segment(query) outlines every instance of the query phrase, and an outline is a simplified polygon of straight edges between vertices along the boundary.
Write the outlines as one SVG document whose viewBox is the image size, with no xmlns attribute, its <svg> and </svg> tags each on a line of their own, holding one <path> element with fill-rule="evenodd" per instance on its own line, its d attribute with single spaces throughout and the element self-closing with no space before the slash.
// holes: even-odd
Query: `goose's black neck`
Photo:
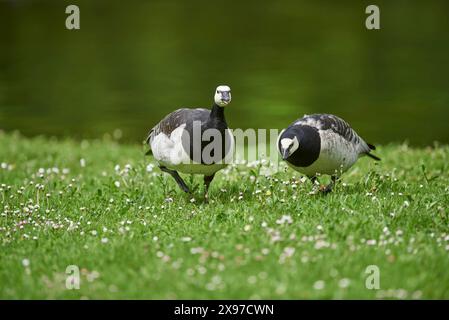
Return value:
<svg viewBox="0 0 449 320">
<path fill-rule="evenodd" d="M 313 127 L 306 125 L 297 125 L 289 128 L 284 132 L 281 138 L 285 137 L 292 139 L 295 137 L 298 139 L 299 144 L 299 148 L 294 152 L 290 156 L 287 161 L 295 166 L 300 167 L 305 167 L 309 166 L 315 162 L 318 158 L 320 154 L 321 146 L 321 139 L 317 129 Z"/>
<path fill-rule="evenodd" d="M 225 121 L 224 112 L 224 107 L 221 107 L 214 103 L 211 110 L 210 116 L 210 120 L 214 119 L 217 120 Z"/>
</svg>

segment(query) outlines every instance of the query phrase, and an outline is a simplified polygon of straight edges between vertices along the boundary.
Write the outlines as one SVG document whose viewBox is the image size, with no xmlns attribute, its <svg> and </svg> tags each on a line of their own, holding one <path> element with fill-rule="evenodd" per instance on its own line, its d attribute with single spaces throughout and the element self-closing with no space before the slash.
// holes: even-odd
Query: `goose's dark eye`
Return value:
<svg viewBox="0 0 449 320">
<path fill-rule="evenodd" d="M 217 89 L 217 94 L 220 93 Z"/>
</svg>

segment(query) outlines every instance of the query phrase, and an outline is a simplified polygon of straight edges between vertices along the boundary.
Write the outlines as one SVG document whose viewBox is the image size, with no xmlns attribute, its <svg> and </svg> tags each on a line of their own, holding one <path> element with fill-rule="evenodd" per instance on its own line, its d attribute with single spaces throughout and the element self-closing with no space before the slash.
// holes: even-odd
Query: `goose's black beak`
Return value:
<svg viewBox="0 0 449 320">
<path fill-rule="evenodd" d="M 289 149 L 283 149 L 282 152 L 282 159 L 285 160 L 289 157 Z"/>
<path fill-rule="evenodd" d="M 221 101 L 227 103 L 229 103 L 231 99 L 230 92 L 224 91 L 222 92 L 221 93 Z"/>
</svg>

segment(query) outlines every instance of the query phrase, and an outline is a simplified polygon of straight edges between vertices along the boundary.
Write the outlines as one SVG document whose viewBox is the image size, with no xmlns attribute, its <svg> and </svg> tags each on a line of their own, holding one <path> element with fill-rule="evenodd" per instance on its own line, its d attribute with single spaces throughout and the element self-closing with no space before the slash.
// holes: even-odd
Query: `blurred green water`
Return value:
<svg viewBox="0 0 449 320">
<path fill-rule="evenodd" d="M 0 0 L 0 128 L 6 131 L 17 130 L 27 135 L 41 135 L 72 136 L 77 138 L 98 137 L 118 129 L 122 130 L 124 141 L 141 142 L 148 130 L 168 112 L 183 106 L 211 106 L 214 88 L 219 84 L 229 84 L 233 92 L 233 101 L 226 111 L 229 126 L 236 128 L 282 128 L 305 113 L 327 112 L 342 116 L 367 140 L 377 143 L 406 140 L 415 145 L 427 145 L 436 140 L 449 143 L 449 1 L 375 1 L 381 10 L 381 31 L 368 31 L 365 27 L 365 8 L 371 1 L 142 1 L 62 1 Z M 79 5 L 81 13 L 81 29 L 76 31 L 65 30 L 65 6 L 73 3 Z"/>
</svg>

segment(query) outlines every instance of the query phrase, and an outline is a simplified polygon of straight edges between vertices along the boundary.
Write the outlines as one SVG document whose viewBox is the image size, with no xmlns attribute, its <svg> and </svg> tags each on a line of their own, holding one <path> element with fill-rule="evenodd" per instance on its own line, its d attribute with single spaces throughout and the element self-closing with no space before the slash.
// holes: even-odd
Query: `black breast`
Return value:
<svg viewBox="0 0 449 320">
<path fill-rule="evenodd" d="M 230 150 L 231 146 L 231 142 L 227 137 L 227 131 L 228 127 L 224 118 L 220 119 L 208 116 L 206 119 L 193 119 L 190 121 L 186 122 L 186 127 L 182 139 L 183 143 L 183 147 L 187 154 L 189 154 L 190 159 L 196 162 L 199 160 L 203 164 L 210 164 L 218 162 L 224 159 L 226 155 Z M 215 135 L 210 138 L 202 135 L 209 129 L 216 130 L 217 138 L 221 143 L 220 148 L 210 149 L 210 153 L 205 153 L 204 150 L 210 143 L 214 143 Z M 201 129 L 199 137 L 194 135 L 194 121 L 201 121 Z M 201 154 L 194 154 L 194 143 L 201 147 L 195 150 L 200 150 Z M 216 155 L 215 151 L 220 151 Z M 214 161 L 211 162 L 212 158 Z"/>
<path fill-rule="evenodd" d="M 314 163 L 318 158 L 320 154 L 321 145 L 321 141 L 320 136 L 317 129 L 313 127 L 306 125 L 293 125 L 286 130 L 283 135 L 279 141 L 284 137 L 288 138 L 292 138 L 296 136 L 299 142 L 299 148 L 286 160 L 293 165 L 299 167 L 307 167 Z"/>
</svg>

